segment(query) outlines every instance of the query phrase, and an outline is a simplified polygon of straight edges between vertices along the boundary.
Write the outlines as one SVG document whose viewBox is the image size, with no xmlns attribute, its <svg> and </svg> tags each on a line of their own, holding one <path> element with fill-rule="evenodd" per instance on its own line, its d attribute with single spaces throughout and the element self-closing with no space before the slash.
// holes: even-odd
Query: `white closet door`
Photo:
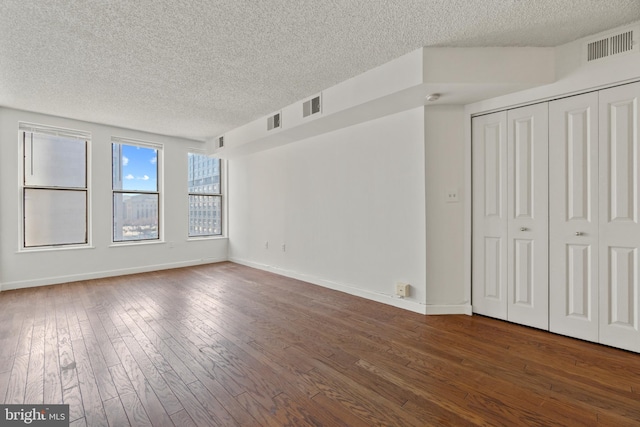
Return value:
<svg viewBox="0 0 640 427">
<path fill-rule="evenodd" d="M 601 343 L 634 351 L 640 352 L 640 330 L 639 326 L 640 308 L 639 270 L 640 254 L 640 187 L 640 143 L 638 133 L 640 114 L 638 106 L 640 99 L 640 83 L 600 91 L 600 128 L 600 272 L 600 322 L 599 334 Z"/>
<path fill-rule="evenodd" d="M 598 94 L 595 92 L 554 101 L 549 104 L 549 225 L 550 229 L 549 256 L 549 331 L 591 341 L 598 342 L 598 138 Z"/>
<path fill-rule="evenodd" d="M 473 207 L 472 288 L 472 297 L 473 311 L 476 313 L 507 320 L 507 130 L 506 111 L 483 116 L 472 118 Z"/>
<path fill-rule="evenodd" d="M 508 161 L 508 248 L 507 252 L 508 278 L 507 319 L 513 322 L 543 329 L 548 329 L 548 160 L 548 103 L 543 103 L 511 110 L 508 111 L 508 139 L 507 143 Z"/>
</svg>

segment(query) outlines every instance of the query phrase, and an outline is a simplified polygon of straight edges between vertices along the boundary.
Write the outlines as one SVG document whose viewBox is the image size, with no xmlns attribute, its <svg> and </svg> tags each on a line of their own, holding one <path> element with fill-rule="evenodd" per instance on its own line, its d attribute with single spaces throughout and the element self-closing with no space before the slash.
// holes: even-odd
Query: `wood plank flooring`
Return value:
<svg viewBox="0 0 640 427">
<path fill-rule="evenodd" d="M 640 426 L 640 355 L 477 316 L 424 316 L 228 262 L 210 265 L 0 293 L 0 401 L 7 403 L 69 403 L 73 426 L 401 426 L 480 425 L 503 426 Z"/>
</svg>

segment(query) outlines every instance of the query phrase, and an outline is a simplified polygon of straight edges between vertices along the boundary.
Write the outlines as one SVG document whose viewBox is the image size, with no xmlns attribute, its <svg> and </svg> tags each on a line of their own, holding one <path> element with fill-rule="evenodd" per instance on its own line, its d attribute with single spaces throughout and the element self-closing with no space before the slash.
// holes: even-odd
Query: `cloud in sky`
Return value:
<svg viewBox="0 0 640 427">
<path fill-rule="evenodd" d="M 122 164 L 123 166 L 127 166 L 129 161 L 129 160 L 126 156 L 122 156 Z"/>
<path fill-rule="evenodd" d="M 150 159 L 150 161 L 152 164 L 156 164 L 157 162 L 157 157 L 154 157 Z"/>
<path fill-rule="evenodd" d="M 145 175 L 141 177 L 135 177 L 134 175 L 130 174 L 129 174 L 125 176 L 124 179 L 131 180 L 141 180 L 146 181 L 150 179 L 151 178 L 147 175 Z"/>
</svg>

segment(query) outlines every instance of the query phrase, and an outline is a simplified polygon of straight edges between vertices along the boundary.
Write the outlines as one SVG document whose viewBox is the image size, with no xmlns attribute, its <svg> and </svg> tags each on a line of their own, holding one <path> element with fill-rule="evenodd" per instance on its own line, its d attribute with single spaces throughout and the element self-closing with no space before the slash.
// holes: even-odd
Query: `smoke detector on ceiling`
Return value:
<svg viewBox="0 0 640 427">
<path fill-rule="evenodd" d="M 589 63 L 602 60 L 609 57 L 632 53 L 639 53 L 640 26 L 637 25 L 608 33 L 601 34 L 586 41 L 583 45 L 583 63 Z"/>
</svg>

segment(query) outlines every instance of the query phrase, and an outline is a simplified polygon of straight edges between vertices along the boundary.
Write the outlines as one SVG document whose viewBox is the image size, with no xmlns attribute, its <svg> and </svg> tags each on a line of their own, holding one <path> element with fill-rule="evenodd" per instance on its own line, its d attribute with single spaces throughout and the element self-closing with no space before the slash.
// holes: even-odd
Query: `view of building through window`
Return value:
<svg viewBox="0 0 640 427">
<path fill-rule="evenodd" d="M 159 239 L 159 212 L 158 159 L 159 149 L 154 147 L 113 142 L 112 146 L 113 184 L 113 242 L 124 241 Z"/>
<path fill-rule="evenodd" d="M 216 158 L 211 158 L 202 154 L 188 153 L 188 181 L 189 203 L 189 237 L 222 235 L 222 207 L 220 161 Z"/>
</svg>

